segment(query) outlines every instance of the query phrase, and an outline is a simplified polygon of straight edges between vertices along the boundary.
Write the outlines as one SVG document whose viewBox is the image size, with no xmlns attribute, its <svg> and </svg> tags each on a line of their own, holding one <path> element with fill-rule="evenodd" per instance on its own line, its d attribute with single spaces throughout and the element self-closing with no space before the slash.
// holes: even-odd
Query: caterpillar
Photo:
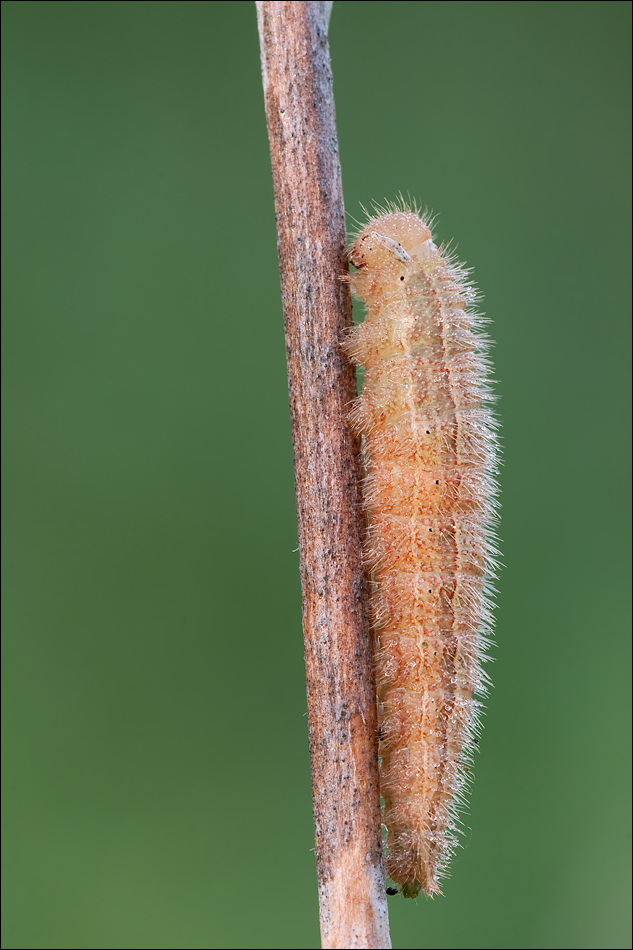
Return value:
<svg viewBox="0 0 633 950">
<path fill-rule="evenodd" d="M 365 468 L 364 502 L 368 526 L 363 555 L 370 580 L 379 727 L 380 785 L 383 804 L 387 873 L 406 897 L 441 893 L 439 883 L 457 842 L 458 814 L 468 783 L 481 706 L 476 696 L 485 694 L 488 678 L 480 666 L 491 631 L 491 585 L 496 563 L 495 538 L 497 449 L 486 336 L 480 331 L 484 319 L 472 307 L 478 297 L 467 270 L 456 262 L 447 247 L 434 245 L 428 218 L 403 203 L 377 209 L 357 235 L 349 255 L 356 270 L 345 278 L 367 309 L 364 322 L 353 329 L 342 345 L 349 357 L 365 370 L 363 390 L 351 410 L 351 424 L 362 437 Z"/>
</svg>

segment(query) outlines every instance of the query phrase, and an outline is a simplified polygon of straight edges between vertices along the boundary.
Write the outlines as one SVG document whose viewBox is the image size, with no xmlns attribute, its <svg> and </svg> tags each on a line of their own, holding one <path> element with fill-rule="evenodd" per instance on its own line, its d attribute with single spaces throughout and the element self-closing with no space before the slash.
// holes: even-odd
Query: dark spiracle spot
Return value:
<svg viewBox="0 0 633 950">
<path fill-rule="evenodd" d="M 389 896 L 393 896 L 398 894 L 399 892 L 397 888 L 391 886 L 386 888 L 386 894 Z"/>
</svg>

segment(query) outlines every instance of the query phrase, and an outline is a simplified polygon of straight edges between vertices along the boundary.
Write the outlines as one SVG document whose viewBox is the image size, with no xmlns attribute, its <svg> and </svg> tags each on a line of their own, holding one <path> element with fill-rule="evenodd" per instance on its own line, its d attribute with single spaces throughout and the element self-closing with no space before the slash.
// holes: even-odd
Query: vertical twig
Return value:
<svg viewBox="0 0 633 950">
<path fill-rule="evenodd" d="M 272 163 L 294 453 L 303 603 L 303 618 L 321 934 L 323 948 L 390 948 L 382 856 L 377 758 L 377 726 L 365 584 L 361 562 L 362 515 L 360 450 L 347 424 L 349 406 L 356 393 L 354 372 L 339 349 L 344 329 L 352 323 L 349 290 L 340 278 L 347 268 L 345 225 L 327 33 L 331 2 L 257 2 L 265 101 Z"/>
</svg>

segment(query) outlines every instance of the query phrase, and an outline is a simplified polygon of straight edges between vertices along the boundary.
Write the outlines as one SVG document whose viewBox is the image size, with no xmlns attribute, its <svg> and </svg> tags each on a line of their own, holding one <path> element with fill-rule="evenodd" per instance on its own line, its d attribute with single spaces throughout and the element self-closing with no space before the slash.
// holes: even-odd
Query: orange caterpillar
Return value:
<svg viewBox="0 0 633 950">
<path fill-rule="evenodd" d="M 479 705 L 472 695 L 486 688 L 480 660 L 491 622 L 488 592 L 495 561 L 491 527 L 494 517 L 496 453 L 485 339 L 477 329 L 482 320 L 469 307 L 476 295 L 464 269 L 457 265 L 443 247 L 435 247 L 427 220 L 405 206 L 391 206 L 368 221 L 353 244 L 349 258 L 358 271 L 348 277 L 355 294 L 368 305 L 365 321 L 353 330 L 344 345 L 347 354 L 366 369 L 363 391 L 352 412 L 353 427 L 363 435 L 366 468 L 365 503 L 368 519 L 365 559 L 371 576 L 379 718 L 381 793 L 384 800 L 388 873 L 406 896 L 441 893 L 438 882 L 456 842 L 457 809 L 463 801 L 469 761 L 476 735 Z"/>
</svg>

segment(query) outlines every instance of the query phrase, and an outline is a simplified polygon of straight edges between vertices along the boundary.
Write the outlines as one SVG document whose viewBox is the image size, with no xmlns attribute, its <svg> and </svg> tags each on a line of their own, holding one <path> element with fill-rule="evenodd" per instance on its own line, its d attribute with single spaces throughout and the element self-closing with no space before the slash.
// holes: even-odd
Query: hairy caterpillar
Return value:
<svg viewBox="0 0 633 950">
<path fill-rule="evenodd" d="M 491 527 L 494 517 L 496 454 L 485 337 L 477 330 L 483 319 L 469 308 L 476 296 L 465 269 L 456 264 L 445 248 L 434 246 L 428 220 L 403 204 L 378 210 L 357 235 L 349 256 L 357 271 L 347 277 L 356 295 L 367 304 L 366 317 L 343 344 L 348 356 L 365 368 L 364 388 L 352 411 L 352 424 L 362 434 L 367 472 L 364 497 L 369 525 L 364 554 L 371 581 L 378 699 L 381 794 L 384 800 L 388 873 L 406 896 L 441 893 L 438 882 L 456 842 L 457 810 L 463 802 L 469 761 L 478 727 L 478 704 L 472 695 L 485 692 L 486 678 L 480 665 L 491 622 L 489 590 L 496 554 Z"/>
</svg>

